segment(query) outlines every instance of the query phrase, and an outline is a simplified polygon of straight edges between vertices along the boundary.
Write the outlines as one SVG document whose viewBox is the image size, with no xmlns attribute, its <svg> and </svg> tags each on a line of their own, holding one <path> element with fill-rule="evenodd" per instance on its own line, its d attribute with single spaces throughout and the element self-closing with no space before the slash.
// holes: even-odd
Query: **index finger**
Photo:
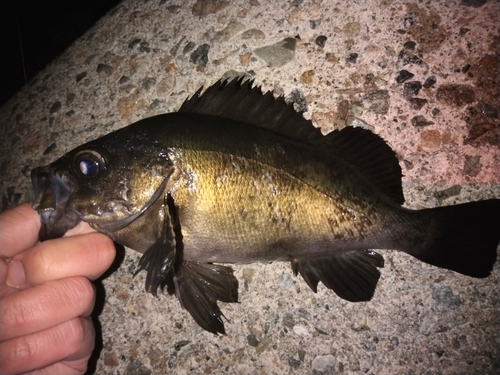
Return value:
<svg viewBox="0 0 500 375">
<path fill-rule="evenodd" d="M 30 203 L 24 203 L 0 214 L 0 256 L 11 257 L 20 252 L 35 245 L 38 241 L 38 235 L 41 224 L 38 212 L 32 209 Z"/>
</svg>

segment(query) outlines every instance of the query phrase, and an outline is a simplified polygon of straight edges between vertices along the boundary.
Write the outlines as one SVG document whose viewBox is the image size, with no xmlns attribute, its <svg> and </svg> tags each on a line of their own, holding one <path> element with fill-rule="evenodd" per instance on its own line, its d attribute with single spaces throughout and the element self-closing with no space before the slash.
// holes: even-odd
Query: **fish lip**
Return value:
<svg viewBox="0 0 500 375">
<path fill-rule="evenodd" d="M 49 166 L 45 166 L 32 169 L 31 174 L 32 184 L 34 192 L 34 200 L 31 207 L 39 213 L 41 221 L 39 236 L 40 242 L 48 239 L 61 237 L 66 231 L 74 227 L 80 220 L 76 213 L 68 213 L 67 208 L 67 204 L 70 196 L 73 190 L 72 186 L 67 179 L 57 173 Z"/>
<path fill-rule="evenodd" d="M 47 211 L 56 210 L 59 205 L 66 204 L 71 192 L 69 184 L 58 175 L 54 173 L 53 169 L 48 166 L 44 166 L 33 169 L 31 172 L 32 185 L 34 190 L 34 200 L 32 206 L 33 209 L 39 211 Z"/>
</svg>

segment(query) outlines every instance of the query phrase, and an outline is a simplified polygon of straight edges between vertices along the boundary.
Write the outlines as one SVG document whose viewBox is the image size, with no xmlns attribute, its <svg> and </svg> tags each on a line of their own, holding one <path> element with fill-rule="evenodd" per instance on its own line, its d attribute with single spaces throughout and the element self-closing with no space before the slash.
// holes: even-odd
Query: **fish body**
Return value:
<svg viewBox="0 0 500 375">
<path fill-rule="evenodd" d="M 156 231 L 161 229 L 162 218 L 156 213 L 163 204 L 163 196 L 170 194 L 179 210 L 179 221 L 182 226 L 185 260 L 242 263 L 258 261 L 291 260 L 295 255 L 322 256 L 332 248 L 336 251 L 394 246 L 396 228 L 406 222 L 411 211 L 403 209 L 383 195 L 359 174 L 354 173 L 347 164 L 298 141 L 279 136 L 267 130 L 219 118 L 187 113 L 170 113 L 137 123 L 128 130 L 131 134 L 142 132 L 145 139 L 156 139 L 159 145 L 170 145 L 156 150 L 146 149 L 143 156 L 147 161 L 163 153 L 173 165 L 171 171 L 160 173 L 158 181 L 149 185 L 160 186 L 163 178 L 168 180 L 157 200 L 146 215 L 158 222 Z M 107 220 L 100 220 L 106 215 L 113 215 L 117 205 L 126 206 L 128 199 L 122 200 L 122 193 L 118 202 L 103 202 L 106 206 L 95 205 L 90 212 L 87 201 L 79 201 L 81 206 L 74 208 L 82 219 L 92 224 L 96 229 L 105 231 Z M 141 225 L 137 235 L 131 236 L 129 228 L 124 228 L 123 235 L 109 231 L 109 235 L 124 245 L 142 252 L 146 251 L 157 238 L 156 233 L 146 240 L 144 234 L 151 225 L 150 220 Z M 99 142 L 99 147 L 109 150 L 117 139 L 104 137 Z M 329 183 L 340 178 L 344 179 L 342 184 Z M 124 132 L 120 144 L 131 135 Z M 96 202 L 99 192 L 96 188 L 96 196 L 90 199 Z M 110 186 L 109 190 L 118 191 L 118 186 Z M 134 201 L 130 211 L 136 207 Z M 134 194 L 129 188 L 127 194 Z"/>
<path fill-rule="evenodd" d="M 82 220 L 119 243 L 143 253 L 138 270 L 147 269 L 146 288 L 155 295 L 159 286 L 168 285 L 200 326 L 214 333 L 224 333 L 224 327 L 216 301 L 237 302 L 237 282 L 230 268 L 219 263 L 246 263 L 260 261 L 290 261 L 295 274 L 300 273 L 314 292 L 320 281 L 343 298 L 353 301 L 368 300 L 372 297 L 384 259 L 371 249 L 398 249 L 426 262 L 476 277 L 487 277 L 496 259 L 496 248 L 500 239 L 500 200 L 489 200 L 448 207 L 414 211 L 402 207 L 401 170 L 395 154 L 381 138 L 367 130 L 349 127 L 324 136 L 281 98 L 275 99 L 270 93 L 264 94 L 250 83 L 237 80 L 230 83 L 217 82 L 201 95 L 199 91 L 176 112 L 145 119 L 76 148 L 50 165 L 33 170 L 32 176 L 35 193 L 34 209 L 39 211 L 42 219 L 41 240 L 58 237 Z"/>
</svg>

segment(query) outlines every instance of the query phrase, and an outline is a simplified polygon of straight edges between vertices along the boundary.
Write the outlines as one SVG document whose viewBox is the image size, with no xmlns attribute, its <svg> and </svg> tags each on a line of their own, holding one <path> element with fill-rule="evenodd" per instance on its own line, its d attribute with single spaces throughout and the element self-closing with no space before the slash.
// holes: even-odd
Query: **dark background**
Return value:
<svg viewBox="0 0 500 375">
<path fill-rule="evenodd" d="M 82 35 L 113 7 L 120 3 L 120 0 L 90 0 L 78 1 L 68 0 L 64 1 L 44 0 L 2 0 L 0 6 L 0 107 L 6 102 L 41 70 L 68 47 L 76 39 Z"/>
</svg>

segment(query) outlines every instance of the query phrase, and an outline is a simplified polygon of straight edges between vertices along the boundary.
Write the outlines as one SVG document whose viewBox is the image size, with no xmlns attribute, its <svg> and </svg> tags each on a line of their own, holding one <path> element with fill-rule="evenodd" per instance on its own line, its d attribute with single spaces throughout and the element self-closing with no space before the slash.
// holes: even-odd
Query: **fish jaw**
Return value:
<svg viewBox="0 0 500 375">
<path fill-rule="evenodd" d="M 75 213 L 67 209 L 68 205 L 68 200 L 74 189 L 71 183 L 66 179 L 58 174 L 49 166 L 43 166 L 32 170 L 31 175 L 35 198 L 31 207 L 39 213 L 41 221 L 41 226 L 39 234 L 40 241 L 60 237 L 68 230 L 74 227 L 80 220 L 79 216 Z"/>
</svg>

